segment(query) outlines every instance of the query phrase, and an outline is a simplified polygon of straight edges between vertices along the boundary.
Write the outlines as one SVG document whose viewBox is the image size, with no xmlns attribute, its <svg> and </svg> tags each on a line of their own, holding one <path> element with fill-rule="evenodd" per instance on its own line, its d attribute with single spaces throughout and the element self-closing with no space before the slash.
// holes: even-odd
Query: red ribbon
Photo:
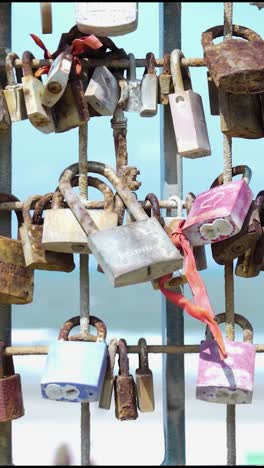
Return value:
<svg viewBox="0 0 264 468">
<path fill-rule="evenodd" d="M 214 317 L 214 315 L 204 283 L 197 270 L 193 253 L 188 240 L 186 238 L 181 229 L 185 222 L 185 220 L 183 220 L 171 235 L 171 240 L 177 248 L 183 251 L 184 257 L 184 268 L 185 274 L 192 292 L 195 304 L 186 298 L 181 294 L 165 289 L 164 285 L 167 280 L 171 278 L 172 274 L 166 275 L 159 279 L 159 284 L 161 292 L 173 303 L 183 309 L 193 317 L 207 324 L 218 345 L 221 358 L 223 359 L 227 357 L 227 353 L 225 347 L 221 331 Z"/>
</svg>

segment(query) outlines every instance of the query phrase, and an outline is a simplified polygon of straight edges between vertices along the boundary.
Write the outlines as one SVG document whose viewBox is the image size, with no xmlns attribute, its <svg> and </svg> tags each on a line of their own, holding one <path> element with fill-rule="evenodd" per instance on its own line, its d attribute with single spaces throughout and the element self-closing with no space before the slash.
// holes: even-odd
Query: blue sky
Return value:
<svg viewBox="0 0 264 468">
<path fill-rule="evenodd" d="M 13 123 L 13 170 L 12 181 L 13 193 L 22 200 L 30 194 L 52 192 L 57 185 L 59 175 L 65 167 L 78 160 L 78 128 L 62 134 L 42 134 L 30 124 L 29 120 Z M 30 33 L 34 33 L 40 37 L 52 53 L 56 50 L 61 34 L 68 31 L 74 24 L 74 3 L 58 3 L 52 2 L 53 34 L 42 34 L 41 29 L 40 6 L 38 2 L 12 2 L 12 49 L 21 57 L 24 50 L 31 50 L 35 57 L 42 58 L 43 52 L 30 37 Z M 144 199 L 146 194 L 151 191 L 160 196 L 160 142 L 159 131 L 160 110 L 157 115 L 151 118 L 143 118 L 133 113 L 125 113 L 128 120 L 128 146 L 129 164 L 137 166 L 141 173 L 137 178 L 143 183 L 137 193 L 140 199 Z M 209 102 L 205 67 L 190 68 L 193 90 L 202 95 L 212 152 L 212 156 L 194 159 L 183 158 L 183 196 L 190 190 L 197 194 L 209 188 L 211 183 L 223 168 L 223 142 L 219 117 L 210 115 Z M 198 3 L 182 2 L 182 51 L 186 57 L 202 57 L 201 35 L 204 30 L 215 25 L 223 23 L 223 2 Z M 152 51 L 156 57 L 160 57 L 159 48 L 159 2 L 139 2 L 139 18 L 137 31 L 123 36 L 113 37 L 117 45 L 124 48 L 127 53 L 133 52 L 136 58 L 144 58 L 147 52 Z M 110 117 L 90 118 L 88 126 L 88 159 L 102 161 L 115 168 L 115 158 Z M 233 138 L 233 165 L 248 164 L 254 173 L 250 185 L 255 195 L 262 189 L 263 145 L 262 139 L 252 140 Z M 234 23 L 252 28 L 260 34 L 264 35 L 264 10 L 260 10 L 248 3 L 234 2 Z M 101 198 L 93 187 L 88 196 L 93 199 Z M 137 78 L 142 78 L 143 68 L 137 68 Z"/>
</svg>

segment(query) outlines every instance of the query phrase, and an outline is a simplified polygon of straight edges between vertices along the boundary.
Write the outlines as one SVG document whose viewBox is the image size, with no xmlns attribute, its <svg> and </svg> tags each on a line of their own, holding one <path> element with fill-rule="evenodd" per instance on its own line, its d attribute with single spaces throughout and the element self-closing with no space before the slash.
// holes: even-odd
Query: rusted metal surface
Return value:
<svg viewBox="0 0 264 468">
<path fill-rule="evenodd" d="M 22 417 L 24 414 L 23 396 L 22 394 L 21 379 L 19 374 L 15 374 L 13 361 L 13 357 L 5 355 L 4 352 L 6 345 L 4 341 L 0 341 L 0 410 L 0 421 L 1 423 L 13 420 Z"/>
<path fill-rule="evenodd" d="M 124 339 L 120 339 L 118 343 L 118 349 L 119 357 L 118 361 L 119 367 L 119 375 L 115 377 L 114 382 L 115 406 L 115 415 L 117 419 L 122 420 L 135 420 L 138 416 L 136 398 L 136 388 L 133 376 L 129 374 L 129 361 L 127 355 L 126 342 Z"/>
<path fill-rule="evenodd" d="M 66 321 L 63 326 L 60 330 L 58 337 L 58 340 L 63 340 L 65 341 L 70 340 L 69 335 L 70 331 L 75 327 L 80 325 L 80 316 L 75 316 Z M 89 316 L 89 323 L 95 327 L 97 331 L 97 335 L 96 340 L 99 341 L 105 341 L 107 330 L 106 326 L 103 321 L 98 318 L 94 316 Z"/>
<path fill-rule="evenodd" d="M 264 74 L 264 67 L 263 63 L 264 55 L 264 42 L 260 36 L 250 29 L 239 25 L 233 25 L 232 32 L 233 36 L 240 37 L 247 40 L 228 39 L 216 45 L 212 42 L 214 38 L 223 36 L 224 32 L 224 26 L 219 25 L 209 29 L 202 33 L 202 43 L 204 50 L 204 54 L 205 62 L 216 85 L 220 87 L 226 92 L 237 94 L 260 93 L 264 91 L 264 86 L 263 82 Z"/>
</svg>

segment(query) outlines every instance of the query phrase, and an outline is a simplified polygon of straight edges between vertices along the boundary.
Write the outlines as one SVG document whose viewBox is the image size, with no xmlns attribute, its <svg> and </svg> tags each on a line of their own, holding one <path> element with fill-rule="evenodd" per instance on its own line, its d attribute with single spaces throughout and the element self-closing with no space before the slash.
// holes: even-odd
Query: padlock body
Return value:
<svg viewBox="0 0 264 468">
<path fill-rule="evenodd" d="M 135 382 L 132 375 L 125 376 L 119 375 L 115 377 L 114 384 L 115 406 L 115 415 L 117 419 L 122 420 L 134 420 L 138 417 L 136 397 L 136 387 Z"/>
<path fill-rule="evenodd" d="M 25 103 L 28 117 L 31 123 L 39 130 L 43 133 L 47 134 L 55 131 L 51 110 L 43 106 L 41 102 L 44 89 L 43 83 L 38 79 L 32 76 L 23 76 L 22 79 L 23 91 L 25 99 Z"/>
<path fill-rule="evenodd" d="M 255 258 L 255 252 L 258 239 L 255 238 L 251 243 L 249 248 L 240 256 L 238 258 L 235 269 L 235 275 L 238 276 L 246 278 L 252 278 L 258 276 L 261 270 L 261 265 Z"/>
<path fill-rule="evenodd" d="M 249 208 L 253 198 L 253 194 L 245 180 L 242 179 L 238 181 L 235 181 L 213 188 L 198 195 L 194 201 L 185 223 L 182 228 L 183 232 L 190 243 L 193 246 L 216 242 L 226 239 L 233 236 L 239 232 L 247 215 Z"/>
<path fill-rule="evenodd" d="M 16 240 L 7 238 L 3 236 L 0 236 L 0 303 L 13 304 L 24 304 L 31 303 L 33 299 L 34 277 L 34 272 L 26 267 L 25 263 L 23 250 L 21 242 Z"/>
<path fill-rule="evenodd" d="M 28 118 L 25 103 L 24 95 L 23 91 L 22 84 L 18 84 L 14 86 L 7 86 L 3 91 L 5 98 L 11 121 L 14 122 L 24 120 Z"/>
<path fill-rule="evenodd" d="M 138 9 L 137 2 L 114 2 L 110 3 L 102 2 L 77 2 L 75 5 L 75 18 L 78 29 L 82 32 L 88 34 L 95 34 L 101 36 L 110 36 L 123 35 L 132 32 L 137 29 L 138 15 L 137 11 Z"/>
<path fill-rule="evenodd" d="M 86 100 L 99 114 L 103 115 L 107 115 L 111 116 L 114 112 L 119 98 L 119 90 L 118 83 L 116 79 L 108 69 L 104 66 L 99 66 L 101 67 L 96 67 L 90 80 L 87 88 L 84 95 Z"/>
<path fill-rule="evenodd" d="M 4 133 L 10 129 L 11 121 L 10 122 L 10 117 L 6 101 L 3 90 L 0 90 L 0 133 Z"/>
<path fill-rule="evenodd" d="M 172 78 L 170 74 L 168 73 L 161 73 L 158 78 L 158 103 L 160 104 L 167 105 L 169 104 L 169 100 L 168 95 L 170 94 L 171 90 Z"/>
<path fill-rule="evenodd" d="M 43 375 L 41 379 L 41 392 L 43 398 L 61 401 L 78 402 L 93 402 L 99 399 L 106 370 L 107 360 L 107 346 L 105 342 L 89 342 L 67 341 L 55 341 L 49 348 L 46 364 Z"/>
<path fill-rule="evenodd" d="M 219 356 L 219 349 L 215 340 L 207 340 L 201 342 L 200 349 L 199 364 L 196 391 L 196 398 L 202 400 L 215 403 L 230 404 L 240 404 L 251 403 L 253 394 L 255 361 L 256 348 L 254 344 L 243 342 L 237 342 L 228 340 L 224 340 L 226 349 L 228 356 L 225 360 L 221 360 Z"/>
<path fill-rule="evenodd" d="M 70 70 L 71 70 L 73 56 L 63 51 L 53 62 L 48 73 L 47 80 L 43 91 L 42 98 L 42 104 L 50 108 L 50 107 L 54 106 L 63 94 L 66 88 L 68 82 Z"/>
<path fill-rule="evenodd" d="M 153 377 L 152 371 L 150 369 L 138 368 L 135 373 L 136 377 L 137 397 L 138 407 L 141 412 L 153 412 L 155 408 L 154 392 Z"/>
<path fill-rule="evenodd" d="M 125 111 L 130 112 L 134 112 L 138 113 L 140 112 L 141 102 L 141 84 L 140 80 L 135 79 L 134 81 L 130 80 L 128 82 L 128 101 L 126 106 Z"/>
<path fill-rule="evenodd" d="M 85 108 L 86 103 L 82 106 L 78 106 L 77 102 L 75 98 L 71 83 L 68 83 L 65 90 L 63 94 L 53 108 L 54 113 L 55 129 L 55 133 L 61 133 L 82 125 L 88 121 L 89 117 L 88 109 Z"/>
<path fill-rule="evenodd" d="M 56 252 L 45 250 L 42 243 L 43 225 L 33 225 L 27 226 L 24 222 L 19 230 L 25 259 L 25 263 L 28 268 L 33 269 L 55 271 L 71 272 L 75 267 L 73 255 L 68 253 Z"/>
<path fill-rule="evenodd" d="M 106 375 L 103 385 L 100 397 L 99 404 L 99 408 L 105 409 L 109 410 L 111 406 L 112 394 L 113 393 L 114 377 L 109 375 Z"/>
<path fill-rule="evenodd" d="M 156 74 L 146 74 L 143 78 L 141 84 L 141 101 L 140 116 L 145 117 L 151 117 L 157 115 L 158 86 L 158 79 Z"/>
<path fill-rule="evenodd" d="M 22 417 L 24 414 L 24 409 L 22 392 L 21 379 L 19 374 L 14 374 L 0 379 L 0 423 L 5 422 Z"/>
<path fill-rule="evenodd" d="M 181 268 L 182 264 L 182 257 L 179 251 L 170 240 L 158 221 L 154 217 L 149 219 L 136 222 L 103 231 L 97 232 L 88 236 L 88 244 L 90 249 L 95 256 L 98 262 L 114 287 L 118 287 L 148 281 L 157 278 Z"/>
<path fill-rule="evenodd" d="M 228 93 L 221 93 L 221 115 L 220 119 L 221 123 L 221 130 L 226 136 L 253 139 L 263 138 L 264 134 L 264 128 L 262 118 L 261 102 L 258 94 L 252 95 L 236 95 Z"/>
<path fill-rule="evenodd" d="M 91 254 L 87 241 L 87 237 L 83 230 L 70 209 L 52 209 L 46 211 L 44 220 L 42 240 L 42 244 L 46 250 L 57 252 Z M 107 213 L 103 210 L 92 209 L 87 211 L 100 230 L 108 229 L 117 225 L 117 213 Z"/>
<path fill-rule="evenodd" d="M 173 123 L 177 147 L 177 154 L 184 157 L 193 158 L 207 156 L 211 155 L 211 151 L 207 129 L 201 96 L 191 90 L 180 92 L 169 94 L 169 101 Z"/>
</svg>

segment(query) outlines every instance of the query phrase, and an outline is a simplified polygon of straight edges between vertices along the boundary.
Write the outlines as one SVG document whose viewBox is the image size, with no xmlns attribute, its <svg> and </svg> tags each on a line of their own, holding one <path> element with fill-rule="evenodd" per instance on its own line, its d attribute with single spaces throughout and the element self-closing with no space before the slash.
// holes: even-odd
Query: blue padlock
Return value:
<svg viewBox="0 0 264 468">
<path fill-rule="evenodd" d="M 94 316 L 90 316 L 90 324 L 96 327 L 97 331 L 97 336 L 91 335 L 87 333 L 83 333 L 69 337 L 70 330 L 74 327 L 80 325 L 80 317 L 76 316 L 67 321 L 61 329 L 57 341 L 51 344 L 49 348 L 45 369 L 41 381 L 41 392 L 43 398 L 60 401 L 79 402 L 91 402 L 99 400 L 106 371 L 108 348 L 105 342 L 106 334 L 106 326 L 100 319 Z"/>
</svg>

